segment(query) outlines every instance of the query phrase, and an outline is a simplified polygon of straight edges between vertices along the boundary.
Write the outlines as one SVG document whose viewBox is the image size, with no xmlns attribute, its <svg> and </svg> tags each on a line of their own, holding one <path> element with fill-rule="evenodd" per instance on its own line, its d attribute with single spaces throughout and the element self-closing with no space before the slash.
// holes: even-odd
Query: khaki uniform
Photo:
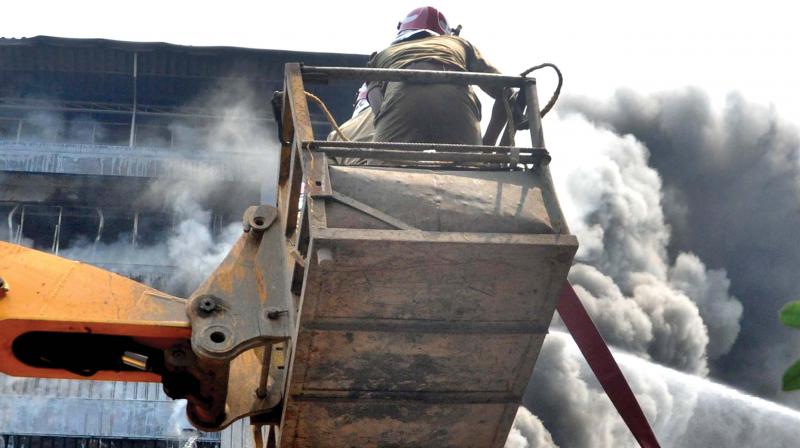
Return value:
<svg viewBox="0 0 800 448">
<path fill-rule="evenodd" d="M 351 141 L 358 142 L 364 142 L 373 141 L 375 132 L 373 123 L 374 117 L 371 107 L 366 107 L 356 115 L 341 125 L 340 129 L 345 137 Z M 367 162 L 365 159 L 353 158 L 335 158 L 334 163 L 341 165 L 363 165 Z M 327 141 L 343 141 L 334 129 L 327 137 Z"/>
<path fill-rule="evenodd" d="M 375 118 L 375 141 L 481 144 L 480 126 L 481 111 L 478 98 L 469 86 L 424 83 L 390 82 L 386 86 L 379 113 Z M 416 62 L 425 61 L 441 65 L 444 70 L 499 73 L 497 69 L 486 61 L 468 41 L 456 36 L 433 36 L 402 42 L 392 45 L 371 58 L 367 66 L 375 68 L 402 68 Z"/>
<path fill-rule="evenodd" d="M 372 141 L 375 133 L 373 122 L 374 116 L 370 107 L 366 107 L 355 116 L 348 120 L 339 127 L 346 138 L 355 142 L 365 142 Z M 327 141 L 343 141 L 334 129 L 327 137 Z"/>
</svg>

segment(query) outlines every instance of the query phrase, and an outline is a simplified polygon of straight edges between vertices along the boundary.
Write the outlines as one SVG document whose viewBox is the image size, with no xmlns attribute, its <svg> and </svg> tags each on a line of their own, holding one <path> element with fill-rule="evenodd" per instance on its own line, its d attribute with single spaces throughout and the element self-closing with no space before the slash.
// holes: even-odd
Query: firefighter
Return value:
<svg viewBox="0 0 800 448">
<path fill-rule="evenodd" d="M 403 82 L 369 83 L 368 97 L 374 115 L 375 141 L 481 144 L 480 123 L 481 116 L 480 103 L 471 87 L 462 85 Z M 412 10 L 398 25 L 398 34 L 389 47 L 371 57 L 368 66 L 374 68 L 393 68 L 500 73 L 497 69 L 486 61 L 472 44 L 454 34 L 443 14 L 433 7 L 423 7 Z M 502 89 L 487 91 L 492 98 L 500 98 Z"/>
<path fill-rule="evenodd" d="M 362 85 L 357 94 L 354 110 L 351 118 L 340 126 L 340 129 L 346 138 L 351 141 L 360 142 L 372 141 L 374 136 L 373 117 L 371 108 L 367 99 L 367 87 L 366 83 Z M 332 131 L 326 138 L 330 141 L 340 141 L 342 140 L 336 131 Z"/>
<path fill-rule="evenodd" d="M 367 83 L 362 85 L 357 94 L 354 110 L 352 117 L 340 126 L 340 130 L 346 139 L 357 142 L 362 142 L 373 141 L 375 131 L 373 123 L 374 118 L 371 108 L 367 99 Z M 367 160 L 358 158 L 333 158 L 333 163 L 341 165 L 363 165 L 367 164 Z M 334 129 L 327 137 L 327 141 L 343 141 L 338 133 Z"/>
</svg>

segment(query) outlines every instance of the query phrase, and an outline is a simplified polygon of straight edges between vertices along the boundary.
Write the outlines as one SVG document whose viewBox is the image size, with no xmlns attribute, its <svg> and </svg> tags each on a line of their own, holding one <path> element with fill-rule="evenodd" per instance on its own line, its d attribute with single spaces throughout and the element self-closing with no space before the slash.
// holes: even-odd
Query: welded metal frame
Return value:
<svg viewBox="0 0 800 448">
<path fill-rule="evenodd" d="M 550 156 L 545 148 L 534 78 L 488 74 L 415 70 L 367 69 L 328 67 L 310 67 L 299 64 L 287 64 L 283 98 L 281 139 L 282 145 L 279 178 L 278 210 L 286 219 L 284 232 L 294 268 L 293 291 L 298 308 L 303 310 L 302 320 L 314 320 L 314 304 L 304 300 L 311 267 L 332 262 L 332 254 L 327 245 L 336 246 L 341 239 L 359 244 L 395 242 L 403 244 L 460 243 L 491 244 L 501 241 L 506 244 L 508 235 L 487 233 L 425 232 L 336 191 L 328 172 L 329 156 L 399 161 L 402 167 L 427 168 L 510 170 L 520 169 L 534 171 L 542 180 L 546 207 L 557 235 L 546 236 L 547 244 L 577 244 L 569 231 L 556 199 L 548 167 Z M 314 140 L 304 82 L 326 82 L 332 79 L 354 79 L 372 81 L 403 81 L 453 83 L 465 85 L 476 84 L 483 87 L 518 87 L 525 92 L 532 147 L 379 142 L 334 142 Z M 288 377 L 284 392 L 283 417 L 252 419 L 253 423 L 272 425 L 271 430 L 294 432 L 295 428 L 284 426 L 287 411 L 286 404 L 293 395 L 303 393 L 291 380 L 296 374 L 302 376 L 308 354 L 297 355 L 308 349 L 296 346 L 302 324 L 298 313 L 292 344 L 288 345 Z M 391 226 L 398 230 L 337 229 L 328 227 L 325 205 L 331 201 L 340 202 Z M 503 414 L 500 427 L 510 426 L 515 414 L 509 411 Z M 518 244 L 528 244 L 538 236 L 512 235 L 519 238 Z M 505 439 L 504 435 L 498 435 L 491 445 L 500 447 Z M 509 131 L 513 128 L 513 119 L 508 112 Z M 501 398 L 486 396 L 489 401 Z M 528 383 L 524 377 L 519 383 Z"/>
<path fill-rule="evenodd" d="M 313 199 L 334 198 L 328 170 L 328 156 L 402 160 L 404 165 L 430 167 L 429 162 L 495 164 L 489 168 L 497 169 L 497 163 L 515 166 L 520 163 L 542 175 L 547 189 L 554 190 L 548 167 L 551 157 L 545 148 L 535 78 L 482 73 L 421 70 L 305 66 L 298 63 L 286 64 L 282 110 L 281 161 L 279 165 L 278 207 L 281 216 L 285 216 L 285 234 L 289 239 L 290 253 L 298 253 L 296 276 L 301 276 L 307 253 L 308 242 L 308 230 L 302 227 L 309 224 L 320 230 L 327 227 L 324 202 Z M 501 88 L 519 87 L 524 93 L 528 112 L 526 117 L 531 135 L 532 147 L 494 146 L 426 143 L 367 142 L 339 142 L 315 140 L 304 84 L 306 79 L 312 82 L 327 82 L 332 79 L 354 79 L 370 81 L 404 81 L 457 84 Z M 568 232 L 565 220 L 559 211 L 554 224 Z M 508 113 L 509 133 L 513 126 L 513 119 Z M 560 210 L 556 203 L 549 209 Z M 295 283 L 302 283 L 302 278 L 296 278 Z"/>
<path fill-rule="evenodd" d="M 406 69 L 386 69 L 339 67 L 303 66 L 302 71 L 303 76 L 310 81 L 325 81 L 332 78 L 371 81 L 405 81 L 470 85 L 478 85 L 484 87 L 523 87 L 528 83 L 535 83 L 535 79 L 519 76 L 514 76 L 486 73 Z"/>
<path fill-rule="evenodd" d="M 186 309 L 192 331 L 190 343 L 175 347 L 165 355 L 164 383 L 168 396 L 188 399 L 187 412 L 194 425 L 206 430 L 221 430 L 242 417 L 265 414 L 279 406 L 282 399 L 285 370 L 283 351 L 291 337 L 292 322 L 296 320 L 293 299 L 289 296 L 291 275 L 285 251 L 283 227 L 276 206 L 263 205 L 249 207 L 243 217 L 243 233 L 220 266 L 188 299 Z"/>
<path fill-rule="evenodd" d="M 535 81 L 531 79 L 479 74 L 435 72 L 416 70 L 387 70 L 297 66 L 287 70 L 287 85 L 294 88 L 287 96 L 292 107 L 302 111 L 307 108 L 302 88 L 302 75 L 324 82 L 333 77 L 374 81 L 444 82 L 503 87 L 507 97 L 508 85 L 519 87 L 524 96 L 532 148 L 514 148 L 515 123 L 508 101 L 503 101 L 507 122 L 503 142 L 511 147 L 505 149 L 451 145 L 407 144 L 380 142 L 363 143 L 304 141 L 297 143 L 298 133 L 290 153 L 293 162 L 311 159 L 318 162 L 315 166 L 326 166 L 325 154 L 333 156 L 401 159 L 405 162 L 431 161 L 429 150 L 438 155 L 433 160 L 465 161 L 464 154 L 473 151 L 484 151 L 511 157 L 512 164 L 534 162 L 525 168 L 534 170 L 542 182 L 544 204 L 551 213 L 556 238 L 573 239 L 556 200 L 548 165 L 550 159 L 545 147 Z M 367 250 L 373 249 L 373 244 L 400 241 L 429 244 L 453 238 L 452 243 L 466 239 L 472 242 L 485 242 L 499 234 L 472 234 L 420 231 L 380 211 L 338 193 L 332 189 L 326 173 L 309 170 L 282 180 L 306 179 L 309 193 L 319 186 L 317 194 L 306 194 L 300 222 L 312 222 L 312 230 L 303 232 L 310 235 L 304 263 L 298 263 L 298 270 L 305 270 L 304 282 L 313 284 L 314 280 L 307 269 L 314 264 L 309 260 L 314 253 L 318 265 L 332 265 L 335 260 L 331 249 L 344 242 L 351 245 L 345 251 L 353 251 L 354 244 L 367 242 Z M 646 418 L 607 347 L 570 285 L 566 283 L 560 294 L 558 310 L 596 375 L 638 443 L 644 447 L 659 447 L 658 442 Z M 295 336 L 299 346 L 296 352 L 305 352 L 296 365 L 292 355 L 284 416 L 298 418 L 297 401 L 317 401 L 321 403 L 328 400 L 356 403 L 361 397 L 352 395 L 355 391 L 349 391 L 347 397 L 335 397 L 333 389 L 319 396 L 291 383 L 295 367 L 301 372 L 297 376 L 303 384 L 310 360 L 306 343 L 299 335 Z M 325 203 L 330 198 L 395 227 L 399 230 L 328 229 L 325 220 Z M 306 332 L 325 329 L 325 324 L 349 331 L 358 331 L 357 322 L 326 321 L 315 318 L 318 297 L 313 294 L 307 299 L 304 292 L 301 302 L 304 309 L 302 318 L 307 323 L 297 322 L 298 334 L 305 324 Z M 280 423 L 280 431 L 286 431 L 289 444 L 310 439 L 309 428 L 320 430 L 325 428 L 311 426 L 300 428 L 297 421 L 290 419 Z M 513 413 L 507 411 L 497 429 L 510 428 Z M 499 447 L 505 443 L 505 435 L 498 431 L 490 445 Z M 301 128 L 300 138 L 311 129 L 306 123 L 295 122 L 293 126 Z M 290 185 L 282 199 L 297 200 Z M 535 161 L 523 158 L 526 150 L 531 156 L 539 155 L 540 159 Z M 295 155 L 303 149 L 308 154 Z M 533 235 L 512 235 L 524 238 Z M 350 436 L 346 432 L 335 436 Z M 527 381 L 514 383 L 525 385 Z"/>
<path fill-rule="evenodd" d="M 525 95 L 528 110 L 537 113 L 528 113 L 526 117 L 532 138 L 532 148 L 514 148 L 512 132 L 515 126 L 508 100 L 502 99 L 507 118 L 507 140 L 512 146 L 457 145 L 451 144 L 375 142 L 327 142 L 301 139 L 301 147 L 331 156 L 344 157 L 357 157 L 384 160 L 402 161 L 405 166 L 410 162 L 437 162 L 455 164 L 468 163 L 505 163 L 515 167 L 520 163 L 529 166 L 546 166 L 551 159 L 544 145 L 535 79 L 522 76 L 510 76 L 486 73 L 400 69 L 376 69 L 341 67 L 325 67 L 303 66 L 298 64 L 300 83 L 293 82 L 300 87 L 304 78 L 312 82 L 327 82 L 331 79 L 356 79 L 368 81 L 399 81 L 421 83 L 444 83 L 466 85 L 478 85 L 484 88 L 499 88 L 506 92 L 512 87 L 519 87 Z M 287 94 L 298 107 L 303 107 L 307 113 L 308 108 L 304 93 L 290 95 L 287 87 Z M 291 81 L 287 78 L 286 85 Z"/>
<path fill-rule="evenodd" d="M 493 164 L 490 168 L 497 169 L 499 164 L 516 167 L 518 162 L 542 175 L 547 189 L 554 190 L 548 167 L 551 157 L 545 148 L 535 78 L 482 73 L 424 70 L 305 66 L 298 63 L 286 64 L 283 96 L 281 140 L 282 144 L 279 177 L 278 209 L 285 218 L 285 233 L 294 249 L 305 245 L 302 228 L 304 222 L 310 222 L 320 229 L 327 227 L 324 202 L 312 199 L 333 197 L 328 168 L 328 156 L 368 158 L 382 160 L 401 160 L 404 166 L 432 167 L 430 162 Z M 457 84 L 501 88 L 519 87 L 524 92 L 528 112 L 525 117 L 529 127 L 532 144 L 530 148 L 499 146 L 423 143 L 370 142 L 339 142 L 315 140 L 304 85 L 306 79 L 312 82 L 327 82 L 332 79 L 355 79 L 369 81 L 404 81 Z M 558 212 L 556 225 L 568 232 L 565 220 Z M 508 122 L 513 128 L 513 118 L 508 114 Z M 303 260 L 307 254 L 300 252 Z"/>
</svg>

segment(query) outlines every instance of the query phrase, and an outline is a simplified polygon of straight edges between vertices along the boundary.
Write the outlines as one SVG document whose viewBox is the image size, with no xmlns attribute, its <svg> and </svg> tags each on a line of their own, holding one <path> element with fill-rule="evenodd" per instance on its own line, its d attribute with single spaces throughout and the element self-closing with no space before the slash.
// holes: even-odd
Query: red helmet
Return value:
<svg viewBox="0 0 800 448">
<path fill-rule="evenodd" d="M 429 30 L 441 35 L 450 35 L 452 32 L 444 15 L 434 7 L 423 7 L 412 10 L 398 25 L 399 32 L 410 30 Z"/>
</svg>

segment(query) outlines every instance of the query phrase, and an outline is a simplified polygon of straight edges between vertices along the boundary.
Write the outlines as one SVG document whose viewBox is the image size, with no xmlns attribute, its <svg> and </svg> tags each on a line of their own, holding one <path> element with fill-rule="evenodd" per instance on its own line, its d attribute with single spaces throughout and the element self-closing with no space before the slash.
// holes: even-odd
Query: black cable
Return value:
<svg viewBox="0 0 800 448">
<path fill-rule="evenodd" d="M 545 106 L 540 112 L 540 116 L 543 117 L 553 108 L 560 94 L 561 89 L 563 84 L 563 77 L 561 72 L 558 67 L 554 64 L 550 63 L 545 63 L 538 65 L 534 66 L 522 72 L 520 75 L 524 77 L 532 72 L 540 69 L 548 67 L 554 69 L 558 77 L 558 83 L 556 88 L 553 94 L 548 102 Z"/>
</svg>

